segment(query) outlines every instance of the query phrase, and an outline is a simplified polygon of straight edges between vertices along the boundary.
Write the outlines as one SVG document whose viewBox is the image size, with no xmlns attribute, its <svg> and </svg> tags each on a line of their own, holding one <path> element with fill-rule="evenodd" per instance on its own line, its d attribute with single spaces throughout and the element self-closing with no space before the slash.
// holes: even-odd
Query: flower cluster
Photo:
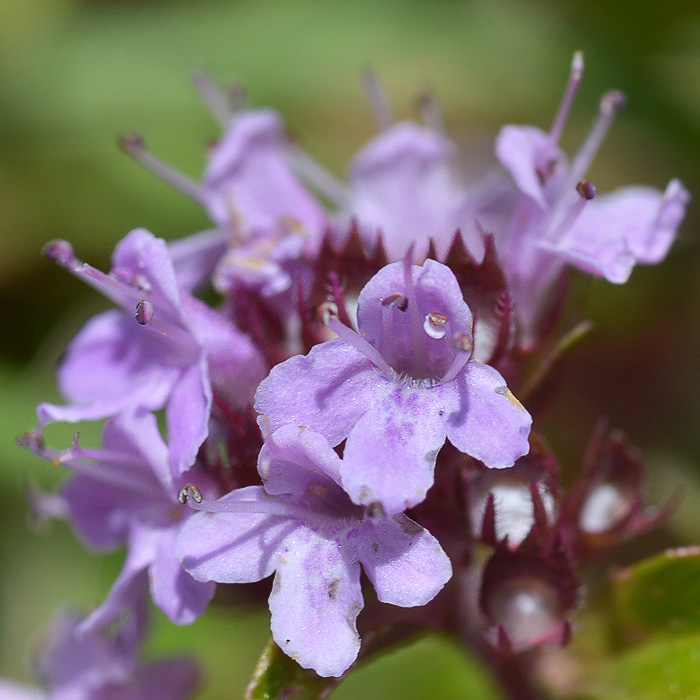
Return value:
<svg viewBox="0 0 700 700">
<path fill-rule="evenodd" d="M 89 320 L 64 353 L 57 377 L 66 404 L 40 404 L 37 428 L 22 438 L 30 450 L 71 472 L 53 499 L 35 504 L 69 519 L 82 539 L 97 550 L 126 545 L 126 563 L 104 602 L 79 625 L 88 640 L 149 588 L 153 602 L 176 624 L 187 624 L 203 613 L 218 584 L 246 584 L 274 575 L 269 600 L 273 639 L 286 654 L 321 676 L 342 676 L 363 650 L 356 622 L 371 584 L 369 632 L 394 619 L 385 604 L 405 610 L 395 619 L 423 627 L 439 627 L 508 653 L 569 639 L 569 614 L 579 602 L 579 569 L 600 549 L 653 525 L 664 515 L 641 511 L 641 466 L 624 439 L 599 433 L 580 482 L 565 495 L 555 457 L 532 427 L 533 417 L 515 396 L 532 392 L 526 373 L 556 326 L 553 284 L 567 263 L 616 283 L 626 281 L 635 262 L 654 263 L 666 256 L 689 196 L 676 179 L 663 192 L 634 186 L 600 199 L 585 174 L 623 100 L 619 91 L 604 94 L 594 129 L 569 164 L 558 144 L 583 68 L 577 53 L 561 106 L 548 133 L 531 126 L 507 126 L 498 136 L 495 153 L 502 167 L 482 182 L 468 185 L 430 100 L 425 103 L 426 124 L 390 123 L 354 157 L 344 184 L 287 138 L 277 113 L 231 102 L 201 73 L 197 83 L 224 128 L 199 183 L 173 170 L 147 151 L 140 135 L 123 137 L 122 146 L 132 157 L 202 205 L 215 228 L 169 244 L 144 229 L 133 230 L 116 246 L 109 274 L 80 261 L 65 240 L 48 244 L 45 255 L 107 297 L 116 307 Z M 101 446 L 52 449 L 43 440 L 48 423 L 104 420 Z M 210 285 L 223 297 L 218 307 L 208 306 L 196 293 Z M 383 123 L 382 94 L 370 76 L 370 96 Z M 486 558 L 474 555 L 479 542 L 490 551 Z"/>
</svg>

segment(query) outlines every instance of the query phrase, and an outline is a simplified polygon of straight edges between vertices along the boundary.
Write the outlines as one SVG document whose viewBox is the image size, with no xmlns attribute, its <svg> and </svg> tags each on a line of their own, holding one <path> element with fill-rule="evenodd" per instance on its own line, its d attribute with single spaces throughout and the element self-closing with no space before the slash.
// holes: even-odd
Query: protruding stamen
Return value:
<svg viewBox="0 0 700 700">
<path fill-rule="evenodd" d="M 140 300 L 136 307 L 135 318 L 138 323 L 143 326 L 147 325 L 152 321 L 154 314 L 154 306 L 149 300 Z"/>
<path fill-rule="evenodd" d="M 600 113 L 604 116 L 613 116 L 626 105 L 626 95 L 619 90 L 613 89 L 603 94 L 600 103 Z"/>
<path fill-rule="evenodd" d="M 330 203 L 340 209 L 348 209 L 348 193 L 346 187 L 338 179 L 300 147 L 295 144 L 289 144 L 288 151 L 292 166 L 296 173 L 320 194 L 328 199 Z"/>
<path fill-rule="evenodd" d="M 583 55 L 581 51 L 576 51 L 573 57 L 569 77 L 565 91 L 551 127 L 549 135 L 550 141 L 553 145 L 557 144 L 559 140 L 570 111 L 572 103 L 579 86 L 582 77 L 584 66 Z"/>
<path fill-rule="evenodd" d="M 616 90 L 611 90 L 602 96 L 600 104 L 599 114 L 591 131 L 573 161 L 569 172 L 564 191 L 574 186 L 583 176 L 588 169 L 612 123 L 616 114 L 624 105 L 626 100 L 624 94 Z"/>
<path fill-rule="evenodd" d="M 227 85 L 225 90 L 228 102 L 234 113 L 249 108 L 250 104 L 248 96 L 241 82 L 237 80 L 234 80 Z"/>
<path fill-rule="evenodd" d="M 377 75 L 372 68 L 367 68 L 362 73 L 362 80 L 364 89 L 372 112 L 380 132 L 392 126 L 395 120 L 392 111 L 386 92 Z"/>
<path fill-rule="evenodd" d="M 74 260 L 74 254 L 72 246 L 68 241 L 61 239 L 57 239 L 46 244 L 42 251 L 45 257 L 52 261 L 57 262 L 60 266 L 65 266 Z"/>
<path fill-rule="evenodd" d="M 404 313 L 408 307 L 408 298 L 400 292 L 394 292 L 381 299 L 382 306 L 390 308 L 396 308 Z"/>
<path fill-rule="evenodd" d="M 425 316 L 423 326 L 425 333 L 430 337 L 434 339 L 441 339 L 445 337 L 446 333 L 446 325 L 448 321 L 447 316 L 438 312 L 428 312 Z"/>
<path fill-rule="evenodd" d="M 215 82 L 207 71 L 200 69 L 193 72 L 192 77 L 195 87 L 212 114 L 222 127 L 226 128 L 233 116 L 233 112 L 226 96 Z"/>
<path fill-rule="evenodd" d="M 445 127 L 441 109 L 435 97 L 431 92 L 420 94 L 417 100 L 417 107 L 421 120 L 431 129 L 436 132 L 443 134 L 445 133 Z"/>
<path fill-rule="evenodd" d="M 586 204 L 595 197 L 595 187 L 592 182 L 584 179 L 578 182 L 576 186 L 576 190 L 579 196 L 573 204 L 564 212 L 563 216 L 559 221 L 553 220 L 553 227 L 545 232 L 542 238 L 543 245 L 552 244 L 555 246 L 564 238 L 571 227 L 581 214 Z"/>
<path fill-rule="evenodd" d="M 581 179 L 576 186 L 576 190 L 581 197 L 586 200 L 590 200 L 594 199 L 596 193 L 596 189 L 594 185 L 591 181 L 585 179 Z"/>
<path fill-rule="evenodd" d="M 182 505 L 187 504 L 190 499 L 191 499 L 198 504 L 202 503 L 203 498 L 200 490 L 193 483 L 187 483 L 179 490 L 177 498 Z"/>
<path fill-rule="evenodd" d="M 195 182 L 166 164 L 146 150 L 145 142 L 142 136 L 137 134 L 128 134 L 118 138 L 118 142 L 121 148 L 138 163 L 158 177 L 198 203 L 202 203 L 202 195 L 199 185 Z"/>
<path fill-rule="evenodd" d="M 192 484 L 185 484 L 179 492 L 178 497 L 179 502 L 194 510 L 210 513 L 249 514 L 255 514 L 294 519 L 307 519 L 318 522 L 325 519 L 315 511 L 306 509 L 302 506 L 293 502 L 286 502 L 282 497 L 265 495 L 254 500 L 233 499 L 219 500 L 212 500 L 204 499 L 198 488 Z"/>
</svg>

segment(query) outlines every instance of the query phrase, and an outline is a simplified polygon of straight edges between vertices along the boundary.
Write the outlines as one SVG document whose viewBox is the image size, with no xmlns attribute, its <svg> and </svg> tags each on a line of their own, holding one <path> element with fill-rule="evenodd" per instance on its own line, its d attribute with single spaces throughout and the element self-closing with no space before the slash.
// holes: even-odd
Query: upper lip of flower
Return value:
<svg viewBox="0 0 700 700">
<path fill-rule="evenodd" d="M 402 262 L 393 264 L 394 272 L 384 273 L 391 277 L 402 266 L 402 280 L 397 280 L 396 289 L 377 299 L 372 290 L 368 293 L 362 292 L 359 303 L 364 309 L 358 309 L 359 334 L 331 318 L 328 325 L 346 342 L 354 347 L 371 361 L 389 381 L 416 387 L 429 387 L 446 383 L 454 379 L 471 357 L 473 331 L 471 314 L 464 302 L 457 319 L 447 303 L 439 298 L 431 300 L 429 292 L 438 297 L 441 292 L 425 288 L 417 290 L 417 284 L 427 268 L 409 265 L 408 258 Z M 430 304 L 441 309 L 424 311 L 423 307 L 430 308 Z M 428 261 L 428 275 L 432 268 Z M 462 330 L 461 322 L 468 326 Z M 371 331 L 371 338 L 364 337 Z"/>
</svg>

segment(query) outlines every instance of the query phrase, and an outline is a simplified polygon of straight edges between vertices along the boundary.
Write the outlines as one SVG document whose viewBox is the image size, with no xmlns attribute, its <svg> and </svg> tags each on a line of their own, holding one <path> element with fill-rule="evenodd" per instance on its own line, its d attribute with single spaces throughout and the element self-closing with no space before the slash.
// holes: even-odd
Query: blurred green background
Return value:
<svg viewBox="0 0 700 700">
<path fill-rule="evenodd" d="M 62 477 L 15 446 L 15 437 L 34 425 L 34 404 L 43 399 L 58 399 L 51 374 L 63 347 L 85 318 L 103 306 L 98 298 L 38 254 L 44 242 L 57 236 L 70 239 L 80 257 L 105 268 L 113 245 L 132 227 L 143 226 L 169 239 L 206 228 L 209 222 L 198 207 L 137 167 L 115 148 L 115 135 L 133 129 L 145 134 L 152 151 L 196 177 L 204 163 L 203 144 L 219 132 L 191 86 L 190 70 L 203 66 L 219 79 L 240 78 L 256 105 L 270 105 L 284 113 L 289 130 L 301 144 L 341 176 L 348 159 L 375 131 L 357 76 L 362 68 L 372 64 L 383 79 L 399 117 L 413 117 L 415 96 L 428 87 L 438 95 L 451 136 L 473 155 L 474 169 L 482 172 L 499 127 L 507 123 L 532 123 L 547 129 L 557 106 L 574 49 L 584 50 L 587 72 L 562 144 L 571 154 L 588 130 L 601 92 L 614 86 L 627 92 L 628 103 L 589 174 L 601 192 L 629 182 L 663 186 L 678 175 L 696 198 L 700 192 L 700 7 L 697 2 L 484 0 L 465 2 L 406 0 L 199 0 L 0 0 L 0 306 L 4 323 L 0 347 L 0 486 L 4 495 L 0 526 L 0 675 L 29 680 L 27 660 L 32 641 L 58 605 L 93 606 L 103 597 L 122 561 L 122 553 L 96 557 L 85 551 L 63 523 L 38 534 L 28 527 L 22 489 L 29 480 L 48 488 Z M 586 284 L 581 297 L 598 330 L 578 351 L 551 416 L 542 426 L 568 469 L 573 470 L 597 416 L 604 413 L 646 450 L 653 475 L 650 499 L 659 499 L 682 485 L 687 497 L 662 534 L 641 543 L 634 555 L 668 543 L 699 542 L 700 376 L 698 370 L 700 279 L 697 206 L 692 206 L 676 246 L 663 266 L 637 269 L 624 288 L 597 281 Z M 456 647 L 431 638 L 356 673 L 338 692 L 336 697 L 436 698 L 495 697 L 489 681 Z M 266 612 L 218 610 L 188 628 L 174 629 L 158 616 L 150 651 L 194 651 L 210 679 L 202 698 L 239 698 L 268 633 Z M 50 433 L 55 444 L 63 444 L 71 430 Z"/>
</svg>

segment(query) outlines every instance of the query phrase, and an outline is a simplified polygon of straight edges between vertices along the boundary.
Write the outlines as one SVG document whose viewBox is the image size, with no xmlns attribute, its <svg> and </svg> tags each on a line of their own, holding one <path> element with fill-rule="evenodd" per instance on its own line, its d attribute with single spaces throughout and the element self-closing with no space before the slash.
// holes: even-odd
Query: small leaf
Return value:
<svg viewBox="0 0 700 700">
<path fill-rule="evenodd" d="M 593 680 L 574 696 L 576 700 L 666 700 L 677 698 L 684 700 L 700 700 L 700 688 L 698 682 L 698 668 L 700 668 L 700 635 L 663 640 L 641 646 L 608 662 L 601 666 L 597 666 L 592 674 Z"/>
<path fill-rule="evenodd" d="M 613 575 L 612 592 L 619 630 L 625 638 L 632 639 L 650 635 L 663 635 L 700 634 L 700 547 L 688 547 L 667 551 Z"/>
<path fill-rule="evenodd" d="M 337 685 L 339 678 L 322 678 L 312 671 L 303 669 L 293 660 L 284 654 L 274 642 L 270 639 L 259 661 L 245 694 L 246 700 L 322 700 Z"/>
</svg>

